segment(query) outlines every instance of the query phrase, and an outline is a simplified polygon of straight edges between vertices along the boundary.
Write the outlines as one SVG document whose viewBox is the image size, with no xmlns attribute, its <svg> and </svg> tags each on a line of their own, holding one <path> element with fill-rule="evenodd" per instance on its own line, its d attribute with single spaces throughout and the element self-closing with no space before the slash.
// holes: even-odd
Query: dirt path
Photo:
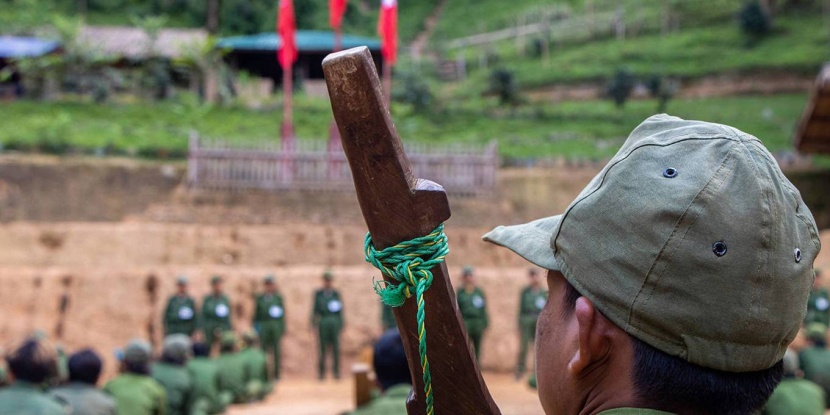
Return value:
<svg viewBox="0 0 830 415">
<path fill-rule="evenodd" d="M 229 415 L 263 415 L 280 414 L 303 415 L 334 415 L 349 411 L 353 409 L 352 396 L 353 385 L 349 380 L 319 382 L 309 379 L 287 380 L 276 387 L 276 393 L 272 394 L 265 402 L 253 405 L 235 406 L 229 411 Z M 526 384 L 517 382 L 510 376 L 505 375 L 485 374 L 485 378 L 492 394 L 503 413 L 514 415 L 538 415 L 543 413 L 535 391 L 529 389 Z"/>
<path fill-rule="evenodd" d="M 411 53 L 412 57 L 417 61 L 424 57 L 424 50 L 428 42 L 437 23 L 443 9 L 446 3 L 446 0 L 441 0 L 438 5 L 434 8 L 432 12 L 426 19 L 424 23 L 424 28 L 415 38 L 410 45 Z"/>
</svg>

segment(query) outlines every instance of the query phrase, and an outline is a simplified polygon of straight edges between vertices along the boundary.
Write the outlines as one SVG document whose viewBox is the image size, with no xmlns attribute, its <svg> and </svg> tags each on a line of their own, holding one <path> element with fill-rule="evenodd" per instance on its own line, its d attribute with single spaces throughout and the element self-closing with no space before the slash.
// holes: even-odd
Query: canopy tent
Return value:
<svg viewBox="0 0 830 415">
<path fill-rule="evenodd" d="M 56 41 L 40 39 L 34 37 L 0 36 L 0 58 L 8 59 L 34 57 L 38 57 L 52 52 L 59 48 L 60 43 Z"/>
</svg>

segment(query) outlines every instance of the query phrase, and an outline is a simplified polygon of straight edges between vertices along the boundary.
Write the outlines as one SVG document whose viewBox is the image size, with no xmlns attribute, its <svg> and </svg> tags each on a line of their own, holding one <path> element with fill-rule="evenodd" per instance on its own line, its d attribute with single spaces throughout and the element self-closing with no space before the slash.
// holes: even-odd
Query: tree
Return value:
<svg viewBox="0 0 830 415">
<path fill-rule="evenodd" d="M 739 21 L 742 32 L 748 36 L 752 42 L 758 41 L 770 32 L 772 25 L 772 20 L 768 10 L 767 10 L 756 0 L 752 0 L 745 3 L 739 13 Z"/>
<path fill-rule="evenodd" d="M 623 108 L 631 93 L 635 85 L 635 78 L 628 70 L 622 69 L 618 69 L 613 77 L 608 84 L 607 91 L 608 96 L 614 101 L 616 106 L 621 109 Z"/>
</svg>

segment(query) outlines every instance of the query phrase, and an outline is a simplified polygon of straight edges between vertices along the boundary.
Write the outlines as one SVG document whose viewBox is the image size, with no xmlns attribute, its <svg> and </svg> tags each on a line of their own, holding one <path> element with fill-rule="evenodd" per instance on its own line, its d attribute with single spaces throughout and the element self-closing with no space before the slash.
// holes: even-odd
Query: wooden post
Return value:
<svg viewBox="0 0 830 415">
<path fill-rule="evenodd" d="M 370 368 L 368 364 L 361 363 L 352 365 L 352 371 L 355 384 L 355 407 L 359 408 L 371 402 L 372 396 L 373 385 L 369 377 Z"/>
<path fill-rule="evenodd" d="M 343 146 L 351 168 L 359 204 L 376 248 L 383 249 L 397 243 L 427 234 L 450 217 L 447 195 L 440 185 L 414 176 L 384 102 L 382 90 L 370 52 L 365 46 L 329 55 L 322 63 L 333 111 L 341 134 Z M 435 402 L 434 406 L 436 414 L 500 414 L 484 382 L 473 354 L 458 310 L 446 263 L 432 269 L 435 281 L 425 295 L 425 323 Z M 413 390 L 407 401 L 408 414 L 423 415 L 426 408 L 418 345 L 416 306 L 414 300 L 410 299 L 394 310 L 413 378 Z"/>
</svg>

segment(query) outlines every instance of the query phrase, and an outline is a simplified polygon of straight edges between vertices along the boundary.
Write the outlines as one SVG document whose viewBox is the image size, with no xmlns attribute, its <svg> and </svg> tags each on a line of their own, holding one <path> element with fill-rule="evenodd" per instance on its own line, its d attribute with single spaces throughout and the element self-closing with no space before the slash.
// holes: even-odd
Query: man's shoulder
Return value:
<svg viewBox="0 0 830 415">
<path fill-rule="evenodd" d="M 82 399 L 85 401 L 90 402 L 94 401 L 98 405 L 115 407 L 115 400 L 101 389 L 92 385 L 70 384 L 50 389 L 49 394 L 51 395 L 67 401 L 71 401 L 74 399 Z"/>
<path fill-rule="evenodd" d="M 62 399 L 39 390 L 26 388 L 16 388 L 12 386 L 0 389 L 0 409 L 11 407 L 29 410 L 31 413 L 35 413 L 43 415 L 62 414 L 67 414 L 65 401 Z"/>
<path fill-rule="evenodd" d="M 597 415 L 673 415 L 673 413 L 653 409 L 641 408 L 615 408 L 607 410 L 598 413 Z"/>
</svg>

